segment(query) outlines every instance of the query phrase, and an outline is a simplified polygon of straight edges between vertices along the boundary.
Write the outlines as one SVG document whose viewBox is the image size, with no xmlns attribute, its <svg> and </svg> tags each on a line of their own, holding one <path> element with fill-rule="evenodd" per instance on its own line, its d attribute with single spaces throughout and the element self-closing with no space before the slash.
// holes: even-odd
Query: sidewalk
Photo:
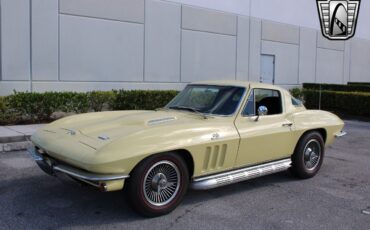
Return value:
<svg viewBox="0 0 370 230">
<path fill-rule="evenodd" d="M 4 126 L 0 126 L 0 152 L 6 152 L 26 149 L 30 144 L 29 139 L 32 134 L 37 130 L 43 126 L 43 124 L 34 124 L 32 125 L 26 125 Z"/>
</svg>

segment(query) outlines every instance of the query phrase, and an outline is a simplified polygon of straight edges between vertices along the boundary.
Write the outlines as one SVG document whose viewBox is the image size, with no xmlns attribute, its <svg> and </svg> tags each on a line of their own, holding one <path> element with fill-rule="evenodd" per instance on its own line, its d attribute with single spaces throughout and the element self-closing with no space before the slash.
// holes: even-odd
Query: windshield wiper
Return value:
<svg viewBox="0 0 370 230">
<path fill-rule="evenodd" d="M 202 116 L 205 119 L 209 118 L 204 114 L 194 108 L 190 107 L 182 106 L 170 106 L 169 109 L 173 109 L 186 110 L 190 111 Z"/>
</svg>

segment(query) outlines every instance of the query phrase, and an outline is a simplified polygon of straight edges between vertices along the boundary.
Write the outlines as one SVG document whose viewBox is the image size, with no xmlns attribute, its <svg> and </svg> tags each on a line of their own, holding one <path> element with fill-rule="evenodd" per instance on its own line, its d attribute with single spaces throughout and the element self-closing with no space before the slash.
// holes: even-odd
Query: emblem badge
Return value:
<svg viewBox="0 0 370 230">
<path fill-rule="evenodd" d="M 67 134 L 72 135 L 76 135 L 76 131 L 71 129 L 65 129 L 67 130 Z"/>
<path fill-rule="evenodd" d="M 360 5 L 360 0 L 317 0 L 318 13 L 320 18 L 321 28 L 323 36 L 331 40 L 346 40 L 354 36 L 356 28 L 357 21 Z"/>
<path fill-rule="evenodd" d="M 216 140 L 220 138 L 220 135 L 217 133 L 213 133 L 211 137 L 211 140 Z"/>
</svg>

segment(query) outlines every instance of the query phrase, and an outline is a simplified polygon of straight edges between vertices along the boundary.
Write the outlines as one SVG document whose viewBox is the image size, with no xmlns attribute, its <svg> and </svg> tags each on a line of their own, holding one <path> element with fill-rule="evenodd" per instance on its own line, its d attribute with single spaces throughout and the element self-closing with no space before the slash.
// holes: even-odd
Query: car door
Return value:
<svg viewBox="0 0 370 230">
<path fill-rule="evenodd" d="M 293 139 L 293 122 L 289 114 L 284 113 L 285 108 L 283 95 L 279 90 L 264 88 L 252 88 L 244 107 L 238 116 L 235 121 L 235 125 L 238 130 L 240 137 L 240 143 L 237 157 L 235 167 L 240 167 L 259 164 L 262 163 L 290 157 L 294 150 L 295 142 Z M 258 106 L 265 106 L 268 110 L 266 115 L 261 116 L 257 116 Z"/>
</svg>

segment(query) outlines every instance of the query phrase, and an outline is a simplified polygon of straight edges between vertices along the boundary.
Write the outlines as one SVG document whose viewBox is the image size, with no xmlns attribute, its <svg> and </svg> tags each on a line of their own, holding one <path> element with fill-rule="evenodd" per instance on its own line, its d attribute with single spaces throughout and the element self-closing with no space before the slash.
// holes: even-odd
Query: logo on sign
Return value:
<svg viewBox="0 0 370 230">
<path fill-rule="evenodd" d="M 357 21 L 360 4 L 360 0 L 317 0 L 317 4 L 320 20 L 322 33 L 324 37 L 333 40 L 346 40 L 354 36 L 356 28 Z"/>
</svg>

